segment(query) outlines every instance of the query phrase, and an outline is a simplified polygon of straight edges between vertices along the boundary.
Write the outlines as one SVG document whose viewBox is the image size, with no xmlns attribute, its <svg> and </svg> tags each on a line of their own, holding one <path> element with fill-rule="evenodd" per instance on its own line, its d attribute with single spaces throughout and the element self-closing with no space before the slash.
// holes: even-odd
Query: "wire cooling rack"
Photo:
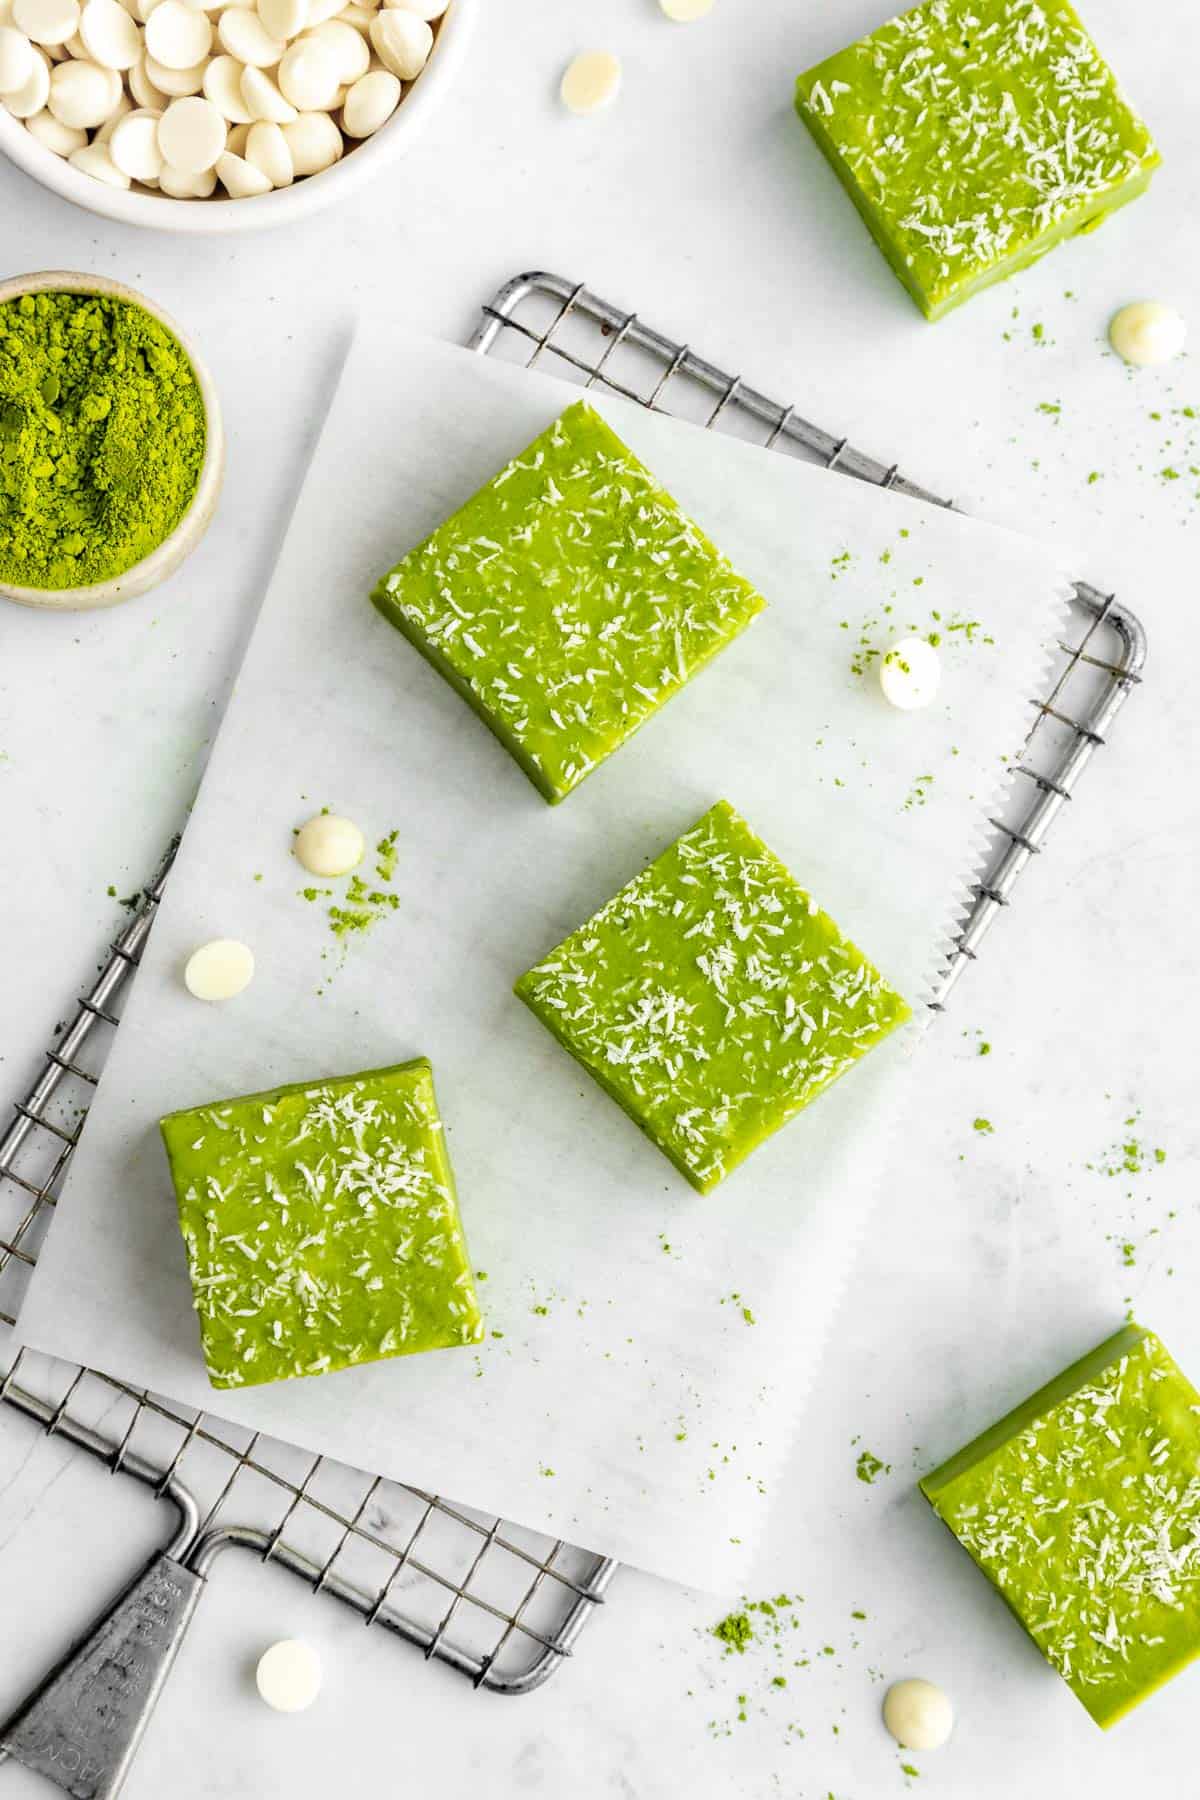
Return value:
<svg viewBox="0 0 1200 1800">
<path fill-rule="evenodd" d="M 512 1695 L 530 1692 L 560 1669 L 603 1597 L 616 1566 L 609 1560 L 411 1487 L 382 1480 L 235 1427 L 104 1375 L 22 1351 L 7 1370 L 0 1336 L 0 1399 L 38 1424 L 175 1503 L 179 1524 L 167 1548 L 118 1605 L 108 1626 L 69 1659 L 0 1735 L 0 1762 L 12 1754 L 88 1800 L 115 1795 L 205 1578 L 221 1552 L 235 1546 L 278 1565 L 465 1675 L 478 1687 Z M 821 428 L 586 289 L 548 273 L 517 276 L 485 307 L 471 346 L 735 435 L 928 503 L 951 504 Z M 1114 597 L 1080 581 L 1074 593 L 1078 627 L 1045 697 L 1031 697 L 1032 724 L 1014 776 L 1010 814 L 995 819 L 995 852 L 932 1003 L 939 1009 L 1045 839 L 1140 676 L 1146 649 L 1142 626 Z M 43 1069 L 0 1141 L 0 1331 L 13 1324 L 120 1015 L 121 998 L 147 939 L 173 860 L 174 844 L 149 887 L 139 896 L 96 981 L 56 1032 Z M 80 1718 L 80 1696 L 117 1666 L 122 1687 L 99 1721 L 102 1750 L 64 1734 L 63 1717 Z"/>
<path fill-rule="evenodd" d="M 283 1567 L 470 1678 L 476 1686 L 511 1695 L 529 1692 L 559 1669 L 613 1576 L 612 1561 L 402 1484 L 385 1481 L 227 1424 L 97 1372 L 22 1350 L 0 1381 L 0 1398 L 41 1425 L 176 1503 L 181 1525 L 168 1553 L 205 1575 L 220 1551 L 237 1546 Z M 139 897 L 101 972 L 46 1056 L 45 1068 L 0 1140 L 0 1326 L 12 1326 L 60 1187 L 80 1135 L 131 973 L 148 938 L 177 847 L 173 843 L 151 884 Z"/>
<path fill-rule="evenodd" d="M 559 376 L 583 388 L 598 386 L 648 407 L 816 464 L 904 496 L 946 508 L 954 504 L 902 475 L 897 464 L 885 464 L 804 418 L 792 405 L 780 403 L 584 286 L 543 271 L 515 276 L 484 309 L 470 347 Z M 1061 661 L 1046 695 L 1030 697 L 1031 725 L 1013 776 L 1005 814 L 993 819 L 995 849 L 930 1003 L 939 1011 L 1049 833 L 1141 675 L 1147 642 L 1139 619 L 1110 595 L 1082 580 L 1075 584 L 1073 602 L 1077 628 L 1072 641 L 1060 643 Z"/>
</svg>

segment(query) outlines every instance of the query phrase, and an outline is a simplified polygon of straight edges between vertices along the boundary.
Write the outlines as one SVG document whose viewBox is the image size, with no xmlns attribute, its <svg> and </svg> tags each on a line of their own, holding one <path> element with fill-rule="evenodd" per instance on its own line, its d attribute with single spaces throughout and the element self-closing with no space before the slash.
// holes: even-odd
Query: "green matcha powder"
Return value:
<svg viewBox="0 0 1200 1800">
<path fill-rule="evenodd" d="M 182 347 L 165 327 L 135 304 L 94 295 L 54 292 L 23 296 L 0 306 L 0 580 L 15 585 L 52 590 L 101 582 L 122 574 L 155 550 L 177 527 L 196 491 L 206 448 L 205 410 L 195 375 Z"/>
</svg>

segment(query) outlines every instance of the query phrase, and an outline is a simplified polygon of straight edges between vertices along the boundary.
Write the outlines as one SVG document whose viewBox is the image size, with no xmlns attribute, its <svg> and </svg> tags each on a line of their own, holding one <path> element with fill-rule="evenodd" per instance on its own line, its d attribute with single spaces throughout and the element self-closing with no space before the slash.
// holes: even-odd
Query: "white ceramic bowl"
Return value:
<svg viewBox="0 0 1200 1800">
<path fill-rule="evenodd" d="M 124 223 L 170 231 L 215 234 L 260 229 L 297 221 L 311 215 L 383 172 L 390 161 L 410 145 L 444 97 L 462 61 L 482 0 L 452 0 L 439 24 L 431 57 L 421 75 L 408 87 L 395 113 L 375 135 L 346 151 L 342 159 L 324 172 L 296 181 L 291 187 L 250 199 L 177 200 L 157 193 L 115 189 L 74 167 L 41 144 L 0 104 L 0 151 L 46 187 L 86 210 Z"/>
<path fill-rule="evenodd" d="M 196 377 L 206 414 L 206 449 L 196 489 L 190 505 L 172 534 L 147 556 L 120 575 L 104 582 L 66 589 L 47 589 L 16 586 L 0 581 L 0 598 L 43 609 L 86 610 L 108 607 L 145 592 L 174 573 L 201 540 L 215 512 L 224 470 L 224 435 L 215 385 L 193 341 L 163 309 L 136 291 L 110 279 L 76 272 L 44 271 L 0 282 L 0 305 L 32 293 L 50 291 L 105 295 L 135 304 L 158 320 L 177 340 L 188 357 Z"/>
</svg>

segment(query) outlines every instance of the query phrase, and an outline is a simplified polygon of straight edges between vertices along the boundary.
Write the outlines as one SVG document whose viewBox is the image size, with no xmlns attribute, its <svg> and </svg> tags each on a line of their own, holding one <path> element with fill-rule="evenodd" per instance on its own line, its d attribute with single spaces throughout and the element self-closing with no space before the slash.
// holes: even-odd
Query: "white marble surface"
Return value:
<svg viewBox="0 0 1200 1800">
<path fill-rule="evenodd" d="M 798 1648 L 723 1660 L 706 1632 L 720 1606 L 635 1576 L 622 1576 L 572 1668 L 540 1695 L 511 1704 L 480 1696 L 272 1572 L 222 1563 L 127 1791 L 191 1796 L 364 1793 L 397 1781 L 447 1794 L 655 1797 L 686 1793 L 872 1800 L 905 1790 L 907 1776 L 876 1718 L 882 1679 L 919 1671 L 951 1687 L 961 1720 L 952 1748 L 918 1763 L 924 1788 L 963 1800 L 1186 1791 L 1197 1676 L 1187 1674 L 1107 1738 L 1097 1733 L 913 1495 L 912 1476 L 1136 1308 L 1196 1374 L 1200 1333 L 1191 1296 L 1200 1256 L 1193 1200 L 1196 832 L 1193 577 L 1198 455 L 1175 408 L 1200 404 L 1194 361 L 1133 378 L 1103 352 L 1109 311 L 1144 293 L 1174 299 L 1200 326 L 1193 198 L 1200 172 L 1188 71 L 1200 52 L 1200 17 L 1176 0 L 1149 17 L 1110 0 L 1088 0 L 1087 18 L 1156 128 L 1167 160 L 1148 199 L 933 329 L 909 308 L 788 111 L 790 74 L 883 14 L 870 0 L 802 11 L 785 0 L 722 1 L 706 26 L 669 28 L 649 0 L 496 0 L 458 93 L 396 177 L 339 214 L 273 239 L 191 244 L 103 225 L 0 168 L 5 272 L 54 264 L 115 273 L 154 292 L 201 336 L 224 393 L 235 446 L 222 532 L 171 589 L 94 620 L 5 613 L 0 657 L 0 814 L 11 837 L 0 919 L 21 953 L 4 970 L 0 1084 L 16 1093 L 66 995 L 113 924 L 106 888 L 140 883 L 193 788 L 324 392 L 337 334 L 360 301 L 386 299 L 408 323 L 461 338 L 483 296 L 517 268 L 541 264 L 587 280 L 979 509 L 1078 544 L 1081 571 L 1128 594 L 1151 632 L 1148 683 L 928 1049 L 926 1101 L 897 1155 L 813 1436 L 813 1480 L 860 1534 L 853 1568 L 797 1542 Z M 0 1416 L 0 1710 L 11 1702 L 164 1528 L 148 1500 Z M 253 1701 L 247 1671 L 264 1643 L 293 1631 L 319 1642 L 330 1670 L 326 1699 L 304 1720 L 274 1718 Z M 617 111 L 588 123 L 561 118 L 552 93 L 567 54 L 598 40 L 624 53 L 627 83 Z M 1092 1169 L 1140 1107 L 1138 1138 L 1169 1153 L 1148 1177 L 1108 1179 Z M 870 1488 L 853 1479 L 858 1437 L 893 1467 Z M 5 1766 L 0 1791 L 21 1800 L 40 1784 Z"/>
</svg>

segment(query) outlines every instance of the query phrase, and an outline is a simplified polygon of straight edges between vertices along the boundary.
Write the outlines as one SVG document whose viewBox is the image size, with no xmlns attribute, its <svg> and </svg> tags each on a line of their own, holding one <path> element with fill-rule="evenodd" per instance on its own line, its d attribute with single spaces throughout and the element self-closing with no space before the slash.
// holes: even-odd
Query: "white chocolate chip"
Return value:
<svg viewBox="0 0 1200 1800">
<path fill-rule="evenodd" d="M 291 154 L 279 124 L 267 121 L 258 121 L 250 127 L 244 154 L 246 161 L 265 176 L 273 188 L 283 188 L 292 185 L 294 175 Z"/>
<path fill-rule="evenodd" d="M 371 62 L 371 53 L 366 39 L 350 25 L 338 20 L 330 20 L 305 35 L 303 40 L 321 43 L 331 52 L 339 86 L 349 86 L 367 73 Z"/>
<path fill-rule="evenodd" d="M 189 70 L 208 57 L 212 46 L 212 26 L 206 15 L 193 9 L 181 0 L 161 0 L 150 15 L 145 27 L 146 51 L 161 66 L 177 71 Z"/>
<path fill-rule="evenodd" d="M 254 120 L 269 122 L 281 125 L 293 122 L 298 116 L 297 109 L 285 99 L 272 75 L 262 70 L 247 67 L 242 76 L 242 96 Z"/>
<path fill-rule="evenodd" d="M 271 191 L 271 180 L 255 166 L 242 157 L 227 150 L 219 158 L 216 165 L 217 177 L 232 199 L 242 199 L 260 196 Z"/>
<path fill-rule="evenodd" d="M 159 146 L 165 162 L 183 173 L 198 174 L 214 167 L 226 147 L 227 127 L 225 119 L 216 107 L 206 99 L 192 97 L 173 100 L 158 123 Z"/>
<path fill-rule="evenodd" d="M 206 68 L 203 81 L 203 95 L 215 105 L 231 124 L 251 123 L 255 115 L 244 99 L 242 87 L 243 65 L 231 56 L 223 54 L 211 59 Z"/>
<path fill-rule="evenodd" d="M 292 852 L 308 872 L 323 877 L 341 876 L 350 872 L 361 862 L 365 852 L 365 840 L 361 829 L 349 819 L 334 814 L 319 814 L 309 819 L 296 834 Z"/>
<path fill-rule="evenodd" d="M 33 73 L 33 66 L 36 59 L 29 39 L 12 25 L 0 26 L 0 97 L 16 92 L 24 87 Z"/>
<path fill-rule="evenodd" d="M 65 45 L 78 29 L 80 14 L 78 0 L 13 0 L 13 22 L 21 32 L 34 43 L 46 46 Z"/>
<path fill-rule="evenodd" d="M 264 28 L 271 39 L 284 42 L 298 35 L 308 25 L 308 11 L 307 0 L 258 0 L 257 10 Z"/>
<path fill-rule="evenodd" d="M 184 982 L 189 992 L 196 998 L 211 1002 L 223 1001 L 234 997 L 245 989 L 254 976 L 254 956 L 248 946 L 236 940 L 217 939 L 200 946 L 189 957 L 184 972 Z"/>
<path fill-rule="evenodd" d="M 390 118 L 400 101 L 402 90 L 400 81 L 388 71 L 380 69 L 369 72 L 349 88 L 342 114 L 342 128 L 349 137 L 361 139 L 371 136 Z"/>
<path fill-rule="evenodd" d="M 659 0 L 661 10 L 666 17 L 674 22 L 685 23 L 693 22 L 705 17 L 712 11 L 714 0 Z"/>
<path fill-rule="evenodd" d="M 337 60 L 333 51 L 316 37 L 306 35 L 289 46 L 278 67 L 278 83 L 284 97 L 301 112 L 326 111 L 334 107 L 340 83 Z"/>
<path fill-rule="evenodd" d="M 305 25 L 307 29 L 314 29 L 331 18 L 337 16 L 342 7 L 342 0 L 307 0 L 307 4 Z"/>
<path fill-rule="evenodd" d="M 90 129 L 101 125 L 117 110 L 124 93 L 119 74 L 89 61 L 72 60 L 56 66 L 51 74 L 48 107 L 59 122 L 72 128 Z"/>
<path fill-rule="evenodd" d="M 410 12 L 426 22 L 432 22 L 440 18 L 447 9 L 448 0 L 385 0 L 385 4 L 396 9 Z"/>
<path fill-rule="evenodd" d="M 4 105 L 15 118 L 26 120 L 43 111 L 46 106 L 50 89 L 50 66 L 44 55 L 35 52 L 30 73 L 25 83 L 20 87 L 4 96 Z"/>
<path fill-rule="evenodd" d="M 1109 336 L 1112 347 L 1128 364 L 1136 367 L 1155 366 L 1173 359 L 1183 348 L 1186 338 L 1186 323 L 1174 308 L 1161 302 L 1143 301 L 1125 306 L 1116 313 L 1110 323 Z"/>
<path fill-rule="evenodd" d="M 146 73 L 146 52 L 144 51 L 126 77 L 131 98 L 136 106 L 149 106 L 155 112 L 161 112 L 166 108 L 167 98 Z"/>
<path fill-rule="evenodd" d="M 27 128 L 37 141 L 58 155 L 65 158 L 88 143 L 87 134 L 83 129 L 66 127 L 47 110 L 42 110 L 25 121 Z"/>
<path fill-rule="evenodd" d="M 325 112 L 301 112 L 295 120 L 281 127 L 291 155 L 295 176 L 301 177 L 319 173 L 338 161 L 344 152 L 344 140 L 336 124 Z"/>
<path fill-rule="evenodd" d="M 191 97 L 201 92 L 207 62 L 202 60 L 188 69 L 178 70 L 168 68 L 147 52 L 144 58 L 145 73 L 147 77 L 165 98 Z"/>
<path fill-rule="evenodd" d="M 127 73 L 127 82 L 131 96 L 137 106 L 157 110 L 164 110 L 168 97 L 151 80 L 146 71 L 145 57 L 144 53 Z"/>
<path fill-rule="evenodd" d="M 246 123 L 229 126 L 225 149 L 229 153 L 240 157 L 244 155 L 251 125 Z"/>
<path fill-rule="evenodd" d="M 156 181 L 161 177 L 164 161 L 158 142 L 157 128 L 160 115 L 157 111 L 135 110 L 118 121 L 108 141 L 108 152 L 115 166 L 132 179 L 145 183 Z"/>
<path fill-rule="evenodd" d="M 259 1660 L 256 1671 L 256 1684 L 260 1695 L 267 1705 L 279 1712 L 294 1713 L 307 1709 L 318 1697 L 322 1683 L 321 1662 L 316 1652 L 302 1640 L 283 1640 L 270 1647 Z"/>
<path fill-rule="evenodd" d="M 106 145 L 120 120 L 134 110 L 128 96 L 122 88 L 117 104 L 91 138 L 93 143 Z"/>
<path fill-rule="evenodd" d="M 267 30 L 257 12 L 242 6 L 231 6 L 222 11 L 218 21 L 218 36 L 223 48 L 244 65 L 262 68 L 273 68 L 279 64 L 286 47 L 283 41 L 274 38 Z"/>
<path fill-rule="evenodd" d="M 186 173 L 164 165 L 159 181 L 161 191 L 171 197 L 181 199 L 205 199 L 211 196 L 216 186 L 215 170 L 209 170 L 198 174 Z"/>
<path fill-rule="evenodd" d="M 560 86 L 560 95 L 564 105 L 572 112 L 581 115 L 591 114 L 610 104 L 620 90 L 621 66 L 616 56 L 604 51 L 587 51 L 576 56 L 564 72 Z"/>
<path fill-rule="evenodd" d="M 373 18 L 370 27 L 371 42 L 384 67 L 404 82 L 414 80 L 424 68 L 432 48 L 433 38 L 431 27 L 416 15 L 387 6 Z"/>
<path fill-rule="evenodd" d="M 937 649 L 924 638 L 909 635 L 892 644 L 879 662 L 879 679 L 884 696 L 892 705 L 904 710 L 912 710 L 926 706 L 934 699 L 940 682 L 942 664 Z"/>
<path fill-rule="evenodd" d="M 86 0 L 81 15 L 79 34 L 86 54 L 97 63 L 114 70 L 127 71 L 138 61 L 142 53 L 141 34 L 137 25 L 118 0 Z"/>
<path fill-rule="evenodd" d="M 370 24 L 376 12 L 376 8 L 358 4 L 353 3 L 343 6 L 337 17 L 338 21 L 346 24 L 358 31 L 369 41 L 369 32 Z"/>
<path fill-rule="evenodd" d="M 106 145 L 92 143 L 73 151 L 68 159 L 70 164 L 109 186 L 120 189 L 129 189 L 130 179 L 112 164 Z"/>
<path fill-rule="evenodd" d="M 928 1681 L 914 1678 L 900 1681 L 889 1688 L 883 1702 L 883 1717 L 886 1728 L 899 1745 L 907 1749 L 925 1751 L 941 1748 L 952 1734 L 954 1720 L 952 1704 L 944 1691 Z"/>
</svg>

